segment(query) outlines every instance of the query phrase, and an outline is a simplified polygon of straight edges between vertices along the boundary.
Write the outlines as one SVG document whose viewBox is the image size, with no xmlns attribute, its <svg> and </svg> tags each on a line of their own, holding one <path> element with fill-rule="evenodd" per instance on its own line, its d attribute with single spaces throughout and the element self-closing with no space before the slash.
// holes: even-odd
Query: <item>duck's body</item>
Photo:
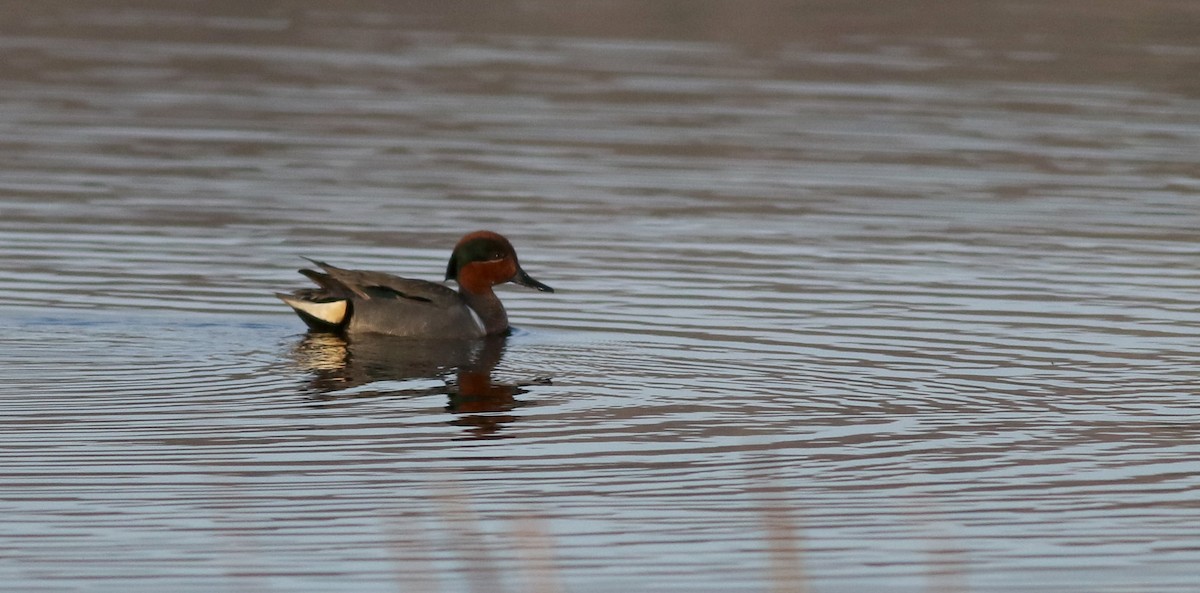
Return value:
<svg viewBox="0 0 1200 593">
<path fill-rule="evenodd" d="M 341 269 L 321 262 L 313 261 L 323 272 L 304 269 L 299 271 L 318 284 L 319 288 L 298 290 L 289 294 L 277 293 L 313 330 L 342 333 L 373 333 L 418 338 L 461 339 L 506 333 L 509 328 L 506 311 L 491 287 L 498 283 L 513 282 L 548 292 L 554 290 L 533 279 L 520 268 L 511 244 L 502 236 L 487 230 L 465 235 L 457 244 L 447 267 L 446 279 L 459 282 L 458 292 L 440 283 L 398 277 L 385 273 Z"/>
</svg>

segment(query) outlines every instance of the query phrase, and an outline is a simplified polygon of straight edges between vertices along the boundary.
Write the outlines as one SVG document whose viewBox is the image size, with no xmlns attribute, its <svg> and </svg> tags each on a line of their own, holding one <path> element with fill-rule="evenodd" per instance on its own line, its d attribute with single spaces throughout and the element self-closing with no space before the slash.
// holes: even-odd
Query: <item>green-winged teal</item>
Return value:
<svg viewBox="0 0 1200 593">
<path fill-rule="evenodd" d="M 506 311 L 493 290 L 494 285 L 511 282 L 546 292 L 554 292 L 552 288 L 533 279 L 520 266 L 514 249 L 506 238 L 489 230 L 466 234 L 455 246 L 447 267 L 445 279 L 458 281 L 458 292 L 442 284 L 421 280 L 403 278 L 380 272 L 345 270 L 311 259 L 323 272 L 301 268 L 300 273 L 313 280 L 320 287 L 276 294 L 313 330 L 344 333 L 373 333 L 422 338 L 466 338 L 505 333 L 509 328 Z"/>
</svg>

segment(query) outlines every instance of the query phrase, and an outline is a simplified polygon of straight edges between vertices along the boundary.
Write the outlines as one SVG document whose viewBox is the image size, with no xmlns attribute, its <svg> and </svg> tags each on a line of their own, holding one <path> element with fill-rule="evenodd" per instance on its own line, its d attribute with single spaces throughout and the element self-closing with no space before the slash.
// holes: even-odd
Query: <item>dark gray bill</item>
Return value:
<svg viewBox="0 0 1200 593">
<path fill-rule="evenodd" d="M 517 274 L 513 278 L 511 282 L 528 287 L 533 288 L 539 291 L 554 293 L 554 289 L 536 280 L 530 276 L 523 270 L 518 268 Z"/>
</svg>

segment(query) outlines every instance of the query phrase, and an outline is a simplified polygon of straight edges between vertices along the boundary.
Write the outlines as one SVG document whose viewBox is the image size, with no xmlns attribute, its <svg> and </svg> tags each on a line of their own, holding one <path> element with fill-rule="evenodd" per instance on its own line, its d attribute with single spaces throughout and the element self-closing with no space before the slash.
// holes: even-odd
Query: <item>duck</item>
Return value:
<svg viewBox="0 0 1200 593">
<path fill-rule="evenodd" d="M 400 277 L 381 272 L 342 269 L 321 261 L 305 258 L 321 270 L 300 269 L 299 273 L 314 281 L 319 288 L 298 289 L 290 293 L 276 293 L 277 297 L 293 309 L 312 331 L 347 335 L 376 334 L 415 338 L 469 339 L 508 334 L 510 330 L 507 312 L 492 287 L 510 282 L 543 292 L 554 293 L 554 289 L 536 280 L 523 270 L 511 242 L 499 233 L 483 230 L 465 234 L 454 247 L 445 271 L 445 280 L 457 282 L 458 291 L 442 283 Z"/>
</svg>

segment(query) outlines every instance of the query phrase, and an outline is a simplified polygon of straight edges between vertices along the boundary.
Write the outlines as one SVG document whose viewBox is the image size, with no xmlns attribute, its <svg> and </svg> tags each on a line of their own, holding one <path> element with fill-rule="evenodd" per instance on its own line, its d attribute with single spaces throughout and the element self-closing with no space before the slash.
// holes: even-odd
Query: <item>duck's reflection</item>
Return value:
<svg viewBox="0 0 1200 593">
<path fill-rule="evenodd" d="M 493 436 L 505 425 L 515 420 L 514 415 L 496 413 L 511 411 L 522 404 L 515 397 L 528 391 L 520 385 L 493 382 L 492 373 L 503 357 L 507 340 L 506 335 L 469 340 L 426 341 L 382 336 L 359 336 L 349 337 L 320 333 L 309 333 L 294 348 L 295 360 L 314 375 L 309 386 L 324 399 L 337 399 L 349 397 L 400 396 L 410 397 L 443 394 L 448 398 L 447 410 L 460 415 L 451 423 L 465 428 L 475 437 Z M 364 391 L 355 388 L 373 385 L 379 388 Z M 400 386 L 388 385 L 400 381 Z"/>
</svg>

